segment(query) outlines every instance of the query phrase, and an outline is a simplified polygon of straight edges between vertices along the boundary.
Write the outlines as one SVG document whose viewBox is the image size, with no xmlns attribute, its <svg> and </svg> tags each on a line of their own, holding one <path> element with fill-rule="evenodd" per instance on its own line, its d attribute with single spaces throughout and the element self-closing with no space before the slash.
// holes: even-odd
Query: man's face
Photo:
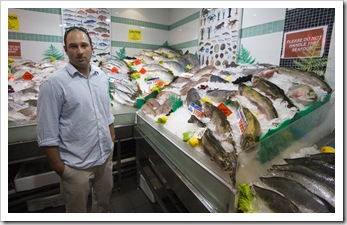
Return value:
<svg viewBox="0 0 347 225">
<path fill-rule="evenodd" d="M 74 65 L 77 70 L 81 69 L 85 69 L 89 68 L 90 62 L 93 52 L 93 48 L 90 43 L 89 40 L 88 36 L 83 31 L 77 30 L 71 30 L 67 35 L 66 40 L 65 51 L 69 58 L 69 62 L 73 65 Z"/>
</svg>

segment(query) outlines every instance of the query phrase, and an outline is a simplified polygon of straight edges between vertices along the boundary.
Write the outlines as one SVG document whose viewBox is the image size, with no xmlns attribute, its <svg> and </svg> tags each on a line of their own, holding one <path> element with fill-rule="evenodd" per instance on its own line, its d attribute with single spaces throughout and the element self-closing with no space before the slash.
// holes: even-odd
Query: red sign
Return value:
<svg viewBox="0 0 347 225">
<path fill-rule="evenodd" d="M 316 51 L 313 55 L 313 57 L 320 57 L 324 54 L 325 38 L 327 26 L 319 27 L 308 29 L 285 33 L 284 36 L 283 49 L 282 58 L 305 58 L 309 56 L 305 55 L 308 51 L 312 50 L 312 48 L 318 41 L 318 45 L 315 49 Z"/>
<path fill-rule="evenodd" d="M 9 40 L 8 45 L 8 56 L 11 57 L 21 57 L 21 43 L 19 42 L 10 42 Z"/>
</svg>

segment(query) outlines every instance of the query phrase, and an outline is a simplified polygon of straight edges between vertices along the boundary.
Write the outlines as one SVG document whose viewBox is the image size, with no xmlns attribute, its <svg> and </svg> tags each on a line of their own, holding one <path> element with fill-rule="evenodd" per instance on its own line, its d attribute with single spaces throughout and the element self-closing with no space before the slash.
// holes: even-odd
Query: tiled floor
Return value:
<svg viewBox="0 0 347 225">
<path fill-rule="evenodd" d="M 110 213 L 162 213 L 163 211 L 157 203 L 152 203 L 141 188 L 137 186 L 136 175 L 132 175 L 125 178 L 121 180 L 120 185 L 115 182 L 115 187 L 111 199 L 111 206 Z M 30 213 L 65 213 L 65 206 L 59 206 L 57 207 L 52 207 L 46 208 L 42 210 L 29 212 Z M 90 213 L 91 208 L 90 206 L 91 200 L 87 209 Z M 24 213 L 29 211 L 23 211 Z"/>
</svg>

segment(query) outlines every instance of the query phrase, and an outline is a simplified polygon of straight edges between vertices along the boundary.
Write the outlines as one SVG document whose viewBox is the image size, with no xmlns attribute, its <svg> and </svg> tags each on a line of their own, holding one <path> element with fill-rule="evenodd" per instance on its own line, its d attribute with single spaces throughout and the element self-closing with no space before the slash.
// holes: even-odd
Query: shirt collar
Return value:
<svg viewBox="0 0 347 225">
<path fill-rule="evenodd" d="M 70 76 L 73 77 L 77 76 L 78 75 L 85 76 L 79 72 L 69 61 L 66 66 L 66 69 Z M 89 76 L 98 75 L 99 73 L 97 69 L 96 70 L 95 66 L 91 65 L 91 71 Z"/>
</svg>

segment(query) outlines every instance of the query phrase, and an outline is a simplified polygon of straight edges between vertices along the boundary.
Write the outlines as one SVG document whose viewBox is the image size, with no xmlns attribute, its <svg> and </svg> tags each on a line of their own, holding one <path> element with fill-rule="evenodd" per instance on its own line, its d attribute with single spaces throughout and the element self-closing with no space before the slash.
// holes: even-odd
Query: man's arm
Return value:
<svg viewBox="0 0 347 225">
<path fill-rule="evenodd" d="M 63 176 L 62 175 L 64 171 L 64 168 L 65 166 L 60 157 L 59 150 L 60 149 L 56 146 L 51 146 L 53 147 L 44 147 L 44 149 L 51 167 L 59 176 Z"/>
<path fill-rule="evenodd" d="M 110 134 L 111 136 L 112 142 L 115 142 L 116 141 L 116 137 L 115 133 L 114 124 L 113 123 L 109 125 Z"/>
</svg>

